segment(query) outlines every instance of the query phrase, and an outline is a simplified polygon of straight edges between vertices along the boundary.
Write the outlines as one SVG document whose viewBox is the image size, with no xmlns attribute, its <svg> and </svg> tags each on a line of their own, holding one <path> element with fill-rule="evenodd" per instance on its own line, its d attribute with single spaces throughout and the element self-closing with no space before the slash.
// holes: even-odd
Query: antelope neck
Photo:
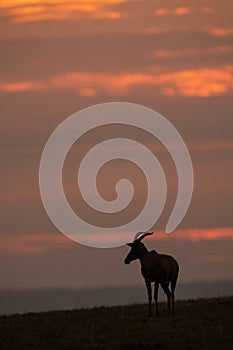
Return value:
<svg viewBox="0 0 233 350">
<path fill-rule="evenodd" d="M 148 251 L 145 246 L 144 249 L 140 252 L 139 259 L 142 266 L 143 263 L 145 258 L 148 253 Z"/>
</svg>

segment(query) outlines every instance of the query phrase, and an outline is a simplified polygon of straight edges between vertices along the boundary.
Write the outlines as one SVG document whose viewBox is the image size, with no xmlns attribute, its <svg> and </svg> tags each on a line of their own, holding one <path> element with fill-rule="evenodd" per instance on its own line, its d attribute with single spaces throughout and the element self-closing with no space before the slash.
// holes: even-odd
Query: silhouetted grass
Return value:
<svg viewBox="0 0 233 350">
<path fill-rule="evenodd" d="M 161 317 L 147 318 L 147 304 L 113 307 L 103 307 L 86 310 L 59 311 L 40 313 L 31 313 L 22 315 L 0 316 L 0 349 L 4 350 L 25 349 L 44 349 L 48 350 L 55 349 L 146 349 L 231 349 L 233 344 L 233 297 L 205 299 L 189 301 L 176 301 L 176 315 L 173 319 L 167 315 L 165 303 L 160 304 Z"/>
</svg>

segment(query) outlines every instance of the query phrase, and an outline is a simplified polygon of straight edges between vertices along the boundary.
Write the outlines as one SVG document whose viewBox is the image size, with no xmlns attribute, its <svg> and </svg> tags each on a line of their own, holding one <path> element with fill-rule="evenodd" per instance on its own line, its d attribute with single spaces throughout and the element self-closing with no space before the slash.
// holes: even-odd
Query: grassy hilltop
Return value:
<svg viewBox="0 0 233 350">
<path fill-rule="evenodd" d="M 165 303 L 160 304 L 161 317 L 147 318 L 147 304 L 113 307 L 105 307 L 67 311 L 58 311 L 5 316 L 0 316 L 0 349 L 4 350 L 25 349 L 44 349 L 48 350 L 53 349 L 139 349 L 227 349 L 231 349 L 233 342 L 233 297 L 206 299 L 176 302 L 176 315 L 173 319 L 167 315 Z"/>
</svg>

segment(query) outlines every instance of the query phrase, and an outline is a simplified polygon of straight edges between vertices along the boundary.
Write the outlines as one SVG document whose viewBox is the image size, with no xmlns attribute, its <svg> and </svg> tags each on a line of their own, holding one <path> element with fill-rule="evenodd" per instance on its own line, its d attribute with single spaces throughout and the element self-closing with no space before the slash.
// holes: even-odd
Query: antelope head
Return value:
<svg viewBox="0 0 233 350">
<path fill-rule="evenodd" d="M 132 248 L 124 260 L 125 264 L 129 264 L 130 262 L 140 258 L 141 257 L 146 253 L 147 253 L 147 249 L 143 243 L 141 242 L 146 236 L 151 235 L 154 233 L 152 232 L 138 232 L 135 236 L 134 241 L 131 243 L 127 243 L 128 246 Z"/>
</svg>

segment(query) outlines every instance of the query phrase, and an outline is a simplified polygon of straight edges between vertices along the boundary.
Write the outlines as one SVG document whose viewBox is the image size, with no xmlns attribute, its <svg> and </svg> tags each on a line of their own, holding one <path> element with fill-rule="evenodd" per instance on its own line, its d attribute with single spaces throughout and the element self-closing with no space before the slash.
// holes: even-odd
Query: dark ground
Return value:
<svg viewBox="0 0 233 350">
<path fill-rule="evenodd" d="M 103 307 L 86 310 L 85 309 L 69 311 L 57 311 L 41 313 L 32 313 L 20 315 L 0 316 L 0 350 L 29 349 L 68 349 L 176 349 L 225 349 L 229 350 L 233 348 L 233 296 L 224 298 L 204 299 L 176 302 L 176 315 L 172 318 L 167 315 L 165 303 L 160 304 L 161 317 L 147 318 L 147 304 L 112 307 Z"/>
</svg>

